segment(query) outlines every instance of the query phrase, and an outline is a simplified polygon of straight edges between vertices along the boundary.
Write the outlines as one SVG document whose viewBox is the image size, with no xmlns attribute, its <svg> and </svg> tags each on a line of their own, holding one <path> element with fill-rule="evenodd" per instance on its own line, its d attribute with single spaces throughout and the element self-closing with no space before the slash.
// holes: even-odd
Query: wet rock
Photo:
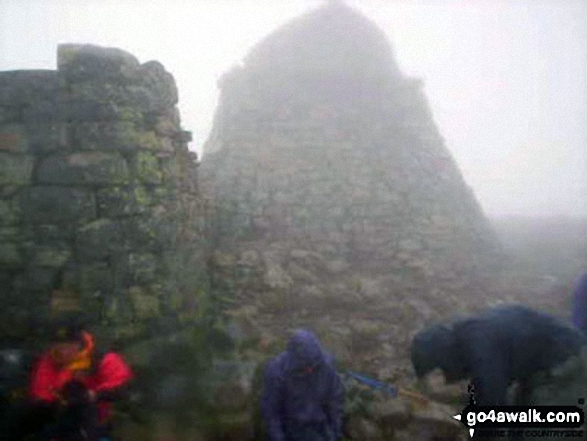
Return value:
<svg viewBox="0 0 587 441">
<path fill-rule="evenodd" d="M 411 411 L 409 403 L 401 399 L 395 399 L 393 400 L 387 400 L 374 403 L 372 413 L 373 416 L 380 426 L 384 428 L 386 432 L 393 432 L 400 428 L 405 427 L 408 423 L 411 417 L 410 412 Z"/>
<path fill-rule="evenodd" d="M 15 185 L 22 185 L 31 183 L 34 162 L 34 158 L 30 155 L 10 153 L 5 151 L 0 151 L 0 185 L 4 185 L 8 184 Z"/>
<path fill-rule="evenodd" d="M 437 439 L 456 440 L 466 432 L 464 426 L 459 422 L 452 418 L 455 412 L 452 408 L 431 402 L 429 405 L 424 408 L 416 410 L 412 415 L 412 420 L 410 424 L 409 432 L 413 434 L 415 439 L 428 439 L 432 440 Z"/>
<path fill-rule="evenodd" d="M 112 80 L 119 81 L 123 80 L 130 81 L 138 79 L 140 71 L 140 65 L 136 57 L 122 50 L 115 48 L 105 48 L 92 45 L 66 44 L 60 44 L 57 50 L 57 64 L 60 75 L 67 80 L 73 82 L 81 81 L 92 79 Z"/>
<path fill-rule="evenodd" d="M 352 440 L 371 441 L 387 441 L 382 430 L 377 424 L 365 418 L 352 416 L 347 423 L 347 430 L 349 435 Z"/>
<path fill-rule="evenodd" d="M 4 243 L 0 242 L 0 264 L 5 267 L 14 267 L 19 265 L 23 262 L 20 248 L 17 244 L 11 243 Z"/>
<path fill-rule="evenodd" d="M 10 125 L 0 125 L 0 151 L 12 153 L 26 153 L 29 148 L 28 136 L 24 124 L 12 124 Z"/>
<path fill-rule="evenodd" d="M 156 111 L 169 108 L 177 104 L 178 100 L 178 93 L 175 81 L 172 75 L 166 71 L 162 64 L 156 61 L 150 61 L 145 63 L 141 67 L 141 83 L 151 91 L 156 101 L 153 103 L 153 107 L 145 109 L 148 111 Z"/>
<path fill-rule="evenodd" d="M 29 223 L 44 224 L 88 221 L 93 219 L 97 216 L 95 196 L 91 190 L 65 187 L 54 187 L 36 186 L 28 189 L 24 194 L 22 200 L 22 210 L 25 222 Z"/>
<path fill-rule="evenodd" d="M 157 257 L 152 253 L 131 253 L 129 256 L 129 266 L 128 270 L 131 279 L 134 283 L 141 284 L 151 283 L 157 280 L 157 273 L 159 269 L 159 263 Z"/>
<path fill-rule="evenodd" d="M 49 70 L 15 70 L 17 71 L 0 72 L 0 107 L 4 106 L 9 107 L 22 107 L 36 104 L 37 102 L 51 100 L 56 96 L 59 86 L 58 77 L 57 72 Z"/>
<path fill-rule="evenodd" d="M 129 179 L 129 173 L 127 164 L 124 158 L 118 153 L 94 152 L 85 152 L 68 155 L 53 155 L 48 157 L 40 163 L 38 173 L 38 180 L 40 183 L 69 185 L 76 184 L 92 184 L 113 185 L 126 183 Z"/>
<path fill-rule="evenodd" d="M 19 202 L 13 198 L 8 199 L 0 199 L 0 225 L 13 225 L 18 223 L 20 219 L 21 215 L 21 207 Z"/>
<path fill-rule="evenodd" d="M 54 288 L 56 282 L 57 272 L 55 268 L 35 267 L 30 266 L 23 272 L 15 278 L 14 285 L 17 291 L 49 291 Z"/>
<path fill-rule="evenodd" d="M 128 289 L 128 295 L 130 296 L 137 318 L 141 319 L 157 317 L 160 315 L 161 307 L 160 300 L 157 293 L 147 289 L 136 286 L 134 286 Z"/>
<path fill-rule="evenodd" d="M 54 267 L 59 268 L 63 266 L 68 262 L 72 255 L 72 251 L 68 249 L 58 249 L 44 248 L 40 248 L 36 250 L 32 263 L 33 265 L 41 267 Z"/>
<path fill-rule="evenodd" d="M 97 150 L 108 151 L 115 150 L 124 151 L 140 149 L 153 150 L 157 151 L 170 149 L 161 137 L 157 136 L 154 131 L 146 130 L 133 121 L 123 121 L 78 123 L 74 126 L 72 136 L 72 143 L 81 150 Z"/>
<path fill-rule="evenodd" d="M 161 183 L 163 177 L 161 167 L 158 158 L 153 154 L 149 152 L 144 152 L 142 151 L 135 154 L 132 165 L 136 177 L 139 182 L 145 184 L 156 184 Z"/>
</svg>

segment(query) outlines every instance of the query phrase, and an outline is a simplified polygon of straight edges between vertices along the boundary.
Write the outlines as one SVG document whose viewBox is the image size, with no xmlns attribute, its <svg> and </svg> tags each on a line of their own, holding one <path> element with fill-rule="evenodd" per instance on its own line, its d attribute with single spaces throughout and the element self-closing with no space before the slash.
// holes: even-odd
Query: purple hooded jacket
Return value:
<svg viewBox="0 0 587 441">
<path fill-rule="evenodd" d="M 575 288 L 572 309 L 572 320 L 574 325 L 583 332 L 587 332 L 587 273 L 584 273 L 577 281 Z"/>
<path fill-rule="evenodd" d="M 342 437 L 342 418 L 344 402 L 344 390 L 339 376 L 336 371 L 332 357 L 323 352 L 317 339 L 310 331 L 298 330 L 290 340 L 286 350 L 269 361 L 265 371 L 262 404 L 262 414 L 267 427 L 269 441 L 334 441 Z"/>
</svg>

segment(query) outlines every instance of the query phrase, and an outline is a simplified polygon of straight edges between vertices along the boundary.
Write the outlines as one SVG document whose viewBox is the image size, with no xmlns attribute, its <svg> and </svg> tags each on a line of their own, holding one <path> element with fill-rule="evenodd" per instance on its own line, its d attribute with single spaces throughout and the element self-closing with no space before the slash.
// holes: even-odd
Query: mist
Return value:
<svg viewBox="0 0 587 441">
<path fill-rule="evenodd" d="M 467 182 L 473 189 L 485 212 L 492 217 L 515 216 L 550 217 L 555 216 L 582 217 L 587 215 L 587 124 L 587 7 L 582 0 L 554 2 L 529 1 L 465 2 L 398 1 L 390 2 L 364 0 L 347 2 L 375 21 L 388 35 L 403 73 L 424 79 L 424 89 L 438 127 Z M 0 5 L 0 70 L 27 69 L 56 69 L 55 50 L 58 43 L 88 43 L 121 48 L 134 54 L 143 62 L 153 59 L 162 62 L 174 76 L 178 84 L 183 127 L 195 136 L 189 148 L 204 156 L 203 145 L 210 131 L 218 93 L 216 83 L 223 73 L 239 62 L 254 44 L 288 20 L 319 5 L 319 1 L 298 0 L 280 4 L 260 0 L 247 2 L 223 1 L 166 2 L 129 0 L 124 1 L 4 0 Z"/>
</svg>

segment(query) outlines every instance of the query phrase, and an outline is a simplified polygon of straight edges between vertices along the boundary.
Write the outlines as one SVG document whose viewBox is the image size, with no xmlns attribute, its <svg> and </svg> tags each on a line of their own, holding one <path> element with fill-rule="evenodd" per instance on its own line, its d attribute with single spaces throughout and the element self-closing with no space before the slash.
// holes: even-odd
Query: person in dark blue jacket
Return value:
<svg viewBox="0 0 587 441">
<path fill-rule="evenodd" d="M 575 286 L 572 309 L 572 321 L 575 326 L 583 332 L 587 332 L 587 272 L 578 278 Z"/>
<path fill-rule="evenodd" d="M 344 400 L 344 389 L 340 378 L 335 368 L 333 358 L 324 352 L 314 334 L 306 330 L 297 330 L 288 343 L 286 350 L 269 361 L 265 370 L 262 401 L 262 413 L 268 434 L 269 441 L 336 441 L 342 437 L 342 419 Z"/>
<path fill-rule="evenodd" d="M 448 383 L 466 379 L 472 380 L 478 405 L 507 405 L 507 387 L 517 381 L 520 393 L 517 404 L 534 404 L 524 402 L 524 397 L 530 396 L 532 380 L 535 374 L 546 372 L 564 362 L 571 357 L 580 353 L 582 348 L 587 342 L 585 336 L 564 321 L 526 307 L 517 305 L 495 307 L 476 316 L 460 319 L 448 324 L 439 324 L 419 333 L 414 337 L 411 350 L 411 360 L 418 378 L 425 377 L 428 373 L 437 368 L 441 369 Z"/>
</svg>

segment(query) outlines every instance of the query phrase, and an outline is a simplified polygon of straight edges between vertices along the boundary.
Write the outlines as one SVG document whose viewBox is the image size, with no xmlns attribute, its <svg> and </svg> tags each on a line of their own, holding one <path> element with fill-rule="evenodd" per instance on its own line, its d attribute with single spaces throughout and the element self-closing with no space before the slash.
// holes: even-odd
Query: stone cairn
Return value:
<svg viewBox="0 0 587 441">
<path fill-rule="evenodd" d="M 181 129 L 176 86 L 172 75 L 156 60 L 140 64 L 134 56 L 120 50 L 86 45 L 61 45 L 58 49 L 58 70 L 0 72 L 0 292 L 2 297 L 0 335 L 17 338 L 28 336 L 34 326 L 54 314 L 72 310 L 83 310 L 95 324 L 103 325 L 119 337 L 129 337 L 152 332 L 195 308 L 194 292 L 188 293 L 176 284 L 178 263 L 185 257 L 197 255 L 199 239 L 205 228 L 202 202 L 197 190 L 195 155 L 186 147 L 192 135 Z"/>
<path fill-rule="evenodd" d="M 200 173 L 203 188 L 219 207 L 233 208 L 232 229 L 216 251 L 217 272 L 234 281 L 238 307 L 234 314 L 274 335 L 302 325 L 315 329 L 337 357 L 384 377 L 406 378 L 409 342 L 414 332 L 441 318 L 482 306 L 487 298 L 482 285 L 497 273 L 501 246 L 440 135 L 423 92 L 423 82 L 401 74 L 385 34 L 369 20 L 346 5 L 334 1 L 291 21 L 257 44 L 240 64 L 219 80 L 220 98 L 212 132 L 205 146 Z M 401 374 L 390 369 L 390 365 L 402 364 Z"/>
</svg>

